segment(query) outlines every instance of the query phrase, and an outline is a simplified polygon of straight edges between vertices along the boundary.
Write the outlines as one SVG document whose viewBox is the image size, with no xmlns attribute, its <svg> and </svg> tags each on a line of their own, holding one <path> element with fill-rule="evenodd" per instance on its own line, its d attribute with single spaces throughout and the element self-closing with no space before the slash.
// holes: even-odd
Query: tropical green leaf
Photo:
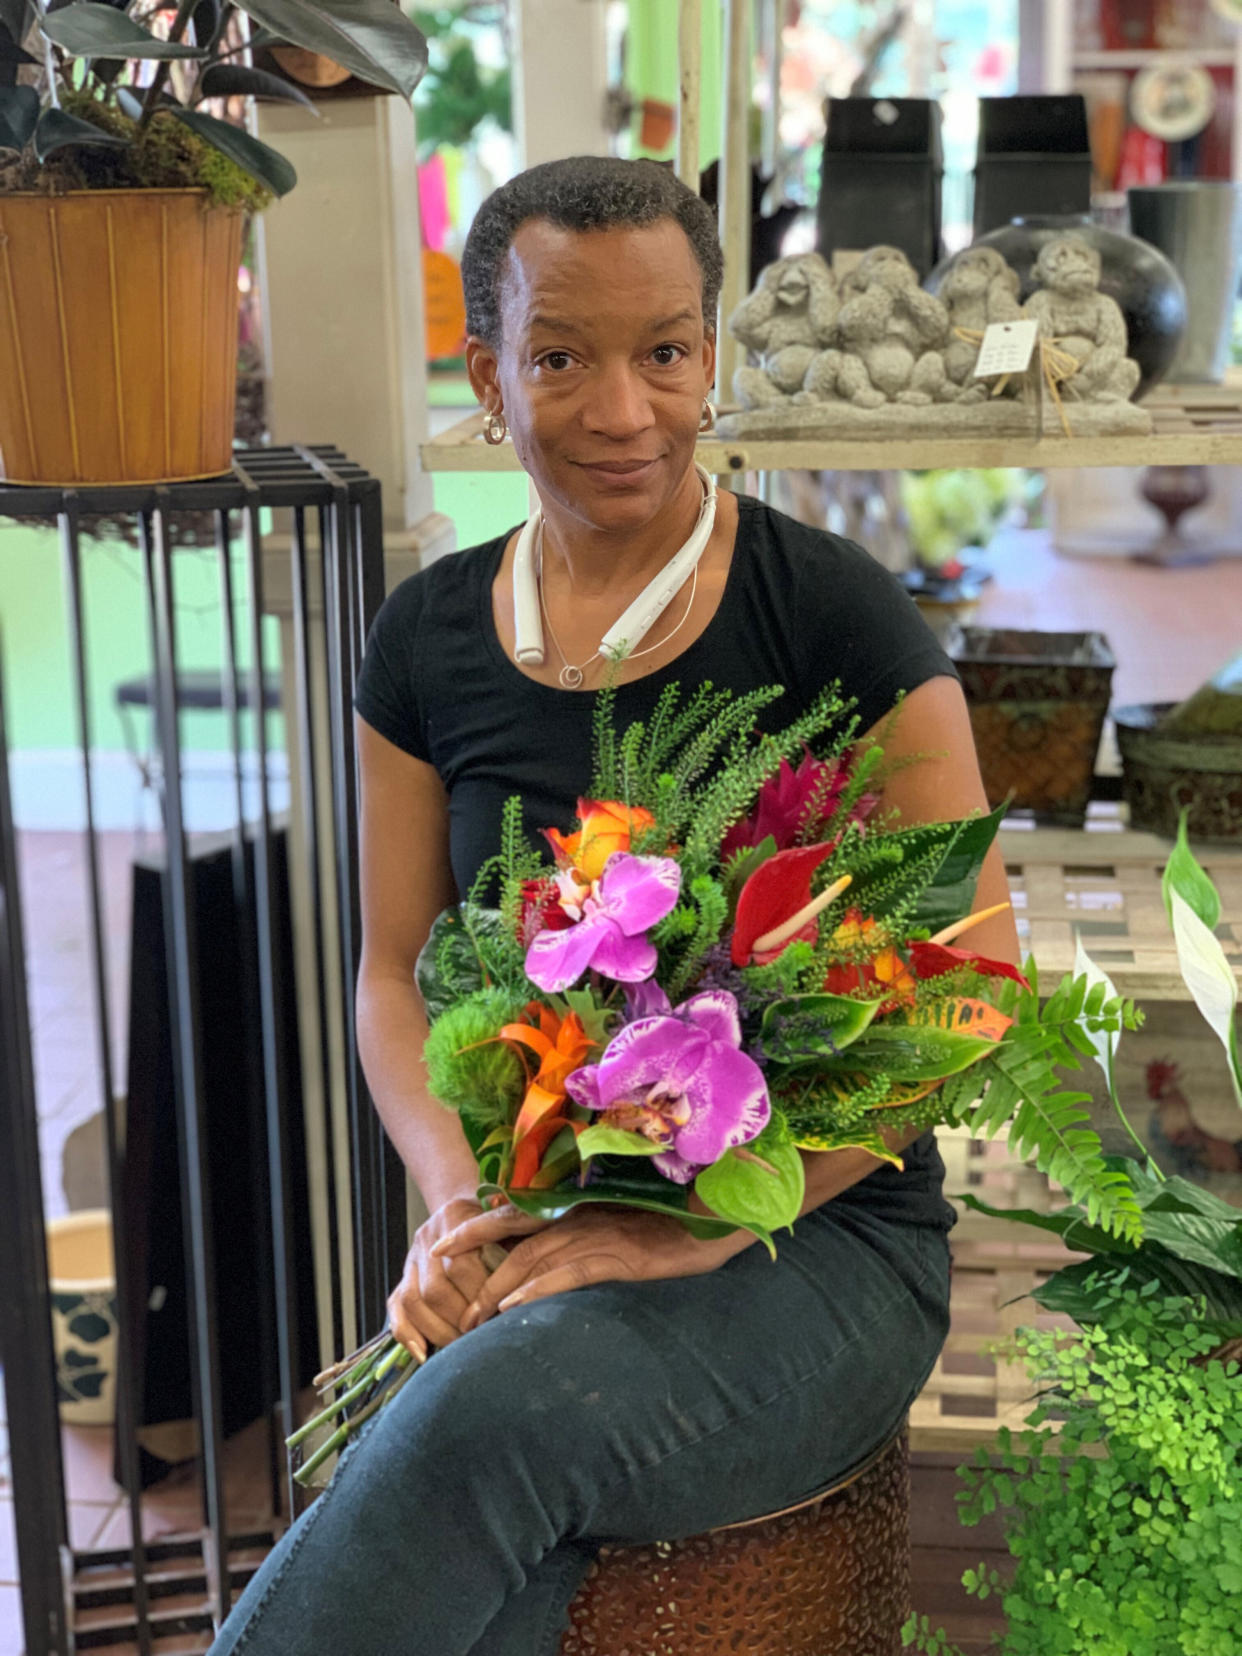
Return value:
<svg viewBox="0 0 1242 1656">
<path fill-rule="evenodd" d="M 852 1046 L 873 1023 L 881 1003 L 877 1000 L 863 1001 L 826 993 L 786 997 L 770 1003 L 765 1009 L 761 1029 L 761 1045 L 768 1058 L 789 1066 L 835 1058 L 843 1050 Z"/>
<path fill-rule="evenodd" d="M 41 17 L 40 26 L 45 36 L 72 57 L 139 59 L 147 60 L 206 59 L 205 48 L 180 42 L 175 43 L 158 39 L 136 23 L 123 12 L 91 0 L 76 0 L 73 4 Z"/>
<path fill-rule="evenodd" d="M 1210 877 L 1198 862 L 1190 848 L 1187 830 L 1188 810 L 1183 809 L 1179 817 L 1177 838 L 1162 875 L 1162 893 L 1169 920 L 1173 924 L 1172 894 L 1176 890 L 1207 927 L 1214 929 L 1220 921 L 1221 905 L 1219 895 Z"/>
<path fill-rule="evenodd" d="M 603 1124 L 588 1126 L 578 1137 L 577 1148 L 580 1156 L 583 1160 L 596 1155 L 638 1156 L 647 1157 L 659 1154 L 662 1147 L 639 1133 L 626 1131 Z"/>
<path fill-rule="evenodd" d="M 28 86 L 6 87 L 0 86 L 0 150 L 22 150 L 33 136 L 39 119 L 40 99 L 34 88 Z"/>
<path fill-rule="evenodd" d="M 1120 1030 L 1085 1031 L 1086 1038 L 1104 1075 L 1111 1096 L 1115 1096 L 1114 1071 L 1114 1058 L 1120 1039 Z M 1103 985 L 1107 1000 L 1118 999 L 1117 990 L 1108 975 L 1093 962 L 1087 954 L 1080 935 L 1076 935 L 1075 946 L 1074 975 L 1084 977 L 1090 986 Z"/>
<path fill-rule="evenodd" d="M 861 1149 L 898 1167 L 902 1166 L 902 1157 L 889 1148 L 877 1130 L 868 1125 L 861 1125 L 847 1129 L 801 1129 L 796 1132 L 795 1141 L 797 1148 L 815 1152 L 828 1152 L 852 1148 Z"/>
<path fill-rule="evenodd" d="M 934 931 L 970 913 L 980 872 L 1006 812 L 1003 804 L 987 815 L 965 820 L 947 845 L 944 856 L 930 885 L 924 892 L 912 918 L 912 925 L 925 926 Z"/>
<path fill-rule="evenodd" d="M 964 1071 L 987 1055 L 996 1052 L 999 1043 L 990 1037 L 978 1037 L 935 1026 L 910 1023 L 875 1023 L 838 1058 L 822 1060 L 822 1068 L 887 1074 L 895 1081 L 937 1080 Z"/>
<path fill-rule="evenodd" d="M 1136 1253 L 1102 1255 L 1064 1267 L 1032 1292 L 1034 1300 L 1047 1310 L 1067 1314 L 1085 1327 L 1096 1321 L 1111 1289 L 1122 1281 L 1136 1290 L 1152 1283 L 1166 1297 L 1204 1298 L 1209 1317 L 1218 1322 L 1242 1322 L 1242 1280 L 1171 1255 L 1157 1245 L 1146 1245 Z"/>
<path fill-rule="evenodd" d="M 770 1232 L 791 1225 L 798 1216 L 805 1193 L 805 1174 L 801 1157 L 791 1140 L 783 1122 L 765 1130 L 756 1140 L 738 1150 L 733 1148 L 697 1175 L 694 1188 L 700 1200 L 716 1214 L 735 1223 L 759 1227 Z"/>
<path fill-rule="evenodd" d="M 486 986 L 489 980 L 475 939 L 498 935 L 503 930 L 503 919 L 497 911 L 474 908 L 470 912 L 470 928 L 465 925 L 462 905 L 444 910 L 436 919 L 415 964 L 415 981 L 423 1000 L 429 1023 L 433 1023 L 466 995 Z"/>
<path fill-rule="evenodd" d="M 0 16 L 0 63 L 21 64 L 35 64 L 38 60 L 20 46 L 15 36 Z"/>
<path fill-rule="evenodd" d="M 261 100 L 276 100 L 296 102 L 319 116 L 318 108 L 302 89 L 292 82 L 263 70 L 230 63 L 213 63 L 202 73 L 197 86 L 196 103 L 206 99 L 235 96 L 251 96 Z"/>
<path fill-rule="evenodd" d="M 313 0 L 237 0 L 241 8 L 283 40 L 331 59 L 367 82 L 411 98 L 426 70 L 428 62 L 426 38 L 389 0 L 332 0 L 330 7 Z"/>
<path fill-rule="evenodd" d="M 278 196 L 286 195 L 297 183 L 297 174 L 291 163 L 272 148 L 235 125 L 178 105 L 168 105 L 168 113 L 188 127 L 198 136 L 222 153 Z"/>
<path fill-rule="evenodd" d="M 132 141 L 127 137 L 105 132 L 93 124 L 57 108 L 43 110 L 37 125 L 34 138 L 36 154 L 41 163 L 60 148 L 87 145 L 98 146 L 125 147 Z"/>
<path fill-rule="evenodd" d="M 1099 1253 L 1116 1253 L 1133 1258 L 1134 1247 L 1103 1228 L 1090 1224 L 1082 1207 L 1074 1203 L 1053 1211 L 993 1206 L 970 1192 L 954 1194 L 953 1199 L 974 1211 L 1002 1221 L 1021 1224 L 1044 1230 L 1062 1238 L 1068 1248 L 1076 1252 Z"/>
<path fill-rule="evenodd" d="M 582 1205 L 621 1205 L 626 1208 L 659 1213 L 676 1218 L 694 1236 L 702 1240 L 710 1240 L 733 1234 L 739 1229 L 750 1231 L 775 1254 L 771 1235 L 759 1226 L 742 1224 L 689 1212 L 687 1187 L 673 1186 L 664 1181 L 633 1184 L 610 1173 L 606 1179 L 587 1187 L 569 1186 L 547 1191 L 506 1189 L 494 1184 L 480 1184 L 477 1198 L 485 1204 L 499 1196 L 524 1212 L 551 1220 L 560 1219 Z"/>
</svg>

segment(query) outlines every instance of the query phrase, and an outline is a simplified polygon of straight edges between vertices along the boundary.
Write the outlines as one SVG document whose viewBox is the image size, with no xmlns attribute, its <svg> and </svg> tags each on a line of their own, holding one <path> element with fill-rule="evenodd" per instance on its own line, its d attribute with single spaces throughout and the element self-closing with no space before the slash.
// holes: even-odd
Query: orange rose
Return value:
<svg viewBox="0 0 1242 1656">
<path fill-rule="evenodd" d="M 647 810 L 613 801 L 596 801 L 579 799 L 578 808 L 579 831 L 565 837 L 554 829 L 543 830 L 552 847 L 558 867 L 564 870 L 575 870 L 584 880 L 593 883 L 601 877 L 609 857 L 615 853 L 629 851 L 632 839 L 654 826 L 654 818 Z"/>
</svg>

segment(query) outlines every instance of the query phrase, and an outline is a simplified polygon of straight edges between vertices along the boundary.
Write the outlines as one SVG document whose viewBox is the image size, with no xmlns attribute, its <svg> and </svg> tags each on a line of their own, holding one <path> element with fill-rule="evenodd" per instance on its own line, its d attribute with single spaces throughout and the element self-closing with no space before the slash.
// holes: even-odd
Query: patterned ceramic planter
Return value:
<svg viewBox="0 0 1242 1656">
<path fill-rule="evenodd" d="M 105 1210 L 89 1210 L 50 1220 L 47 1229 L 49 1284 L 61 1419 L 71 1424 L 108 1424 L 114 1419 L 117 1342 L 114 1259 L 110 1214 Z"/>
<path fill-rule="evenodd" d="M 1174 838 L 1181 810 L 1188 807 L 1187 831 L 1192 840 L 1236 844 L 1242 841 L 1242 736 L 1230 733 L 1179 735 L 1162 732 L 1159 721 L 1175 704 L 1137 704 L 1115 709 L 1113 715 L 1123 767 L 1123 789 L 1130 811 L 1131 826 Z"/>
</svg>

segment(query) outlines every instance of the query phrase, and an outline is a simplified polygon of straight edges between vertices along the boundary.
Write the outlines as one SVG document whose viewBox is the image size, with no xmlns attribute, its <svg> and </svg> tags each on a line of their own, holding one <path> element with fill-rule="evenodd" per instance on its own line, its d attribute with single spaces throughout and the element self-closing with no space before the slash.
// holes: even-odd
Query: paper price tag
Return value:
<svg viewBox="0 0 1242 1656">
<path fill-rule="evenodd" d="M 1022 373 L 1027 369 L 1034 351 L 1038 334 L 1038 323 L 1034 320 L 1018 320 L 1010 322 L 994 323 L 986 327 L 974 371 L 975 377 L 989 377 L 998 375 Z"/>
</svg>

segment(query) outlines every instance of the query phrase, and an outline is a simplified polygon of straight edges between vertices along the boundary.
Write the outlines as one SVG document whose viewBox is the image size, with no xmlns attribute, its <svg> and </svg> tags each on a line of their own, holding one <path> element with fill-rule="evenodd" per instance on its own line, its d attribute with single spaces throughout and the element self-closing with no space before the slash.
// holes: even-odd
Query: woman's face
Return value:
<svg viewBox="0 0 1242 1656">
<path fill-rule="evenodd" d="M 518 229 L 502 275 L 502 343 L 498 352 L 474 338 L 467 345 L 467 362 L 475 394 L 491 408 L 502 407 L 520 461 L 535 483 L 545 507 L 557 506 L 590 529 L 634 529 L 653 520 L 685 487 L 706 395 L 714 377 L 714 341 L 705 335 L 701 304 L 702 276 L 688 239 L 670 218 L 646 227 L 575 232 L 535 219 Z"/>
</svg>

